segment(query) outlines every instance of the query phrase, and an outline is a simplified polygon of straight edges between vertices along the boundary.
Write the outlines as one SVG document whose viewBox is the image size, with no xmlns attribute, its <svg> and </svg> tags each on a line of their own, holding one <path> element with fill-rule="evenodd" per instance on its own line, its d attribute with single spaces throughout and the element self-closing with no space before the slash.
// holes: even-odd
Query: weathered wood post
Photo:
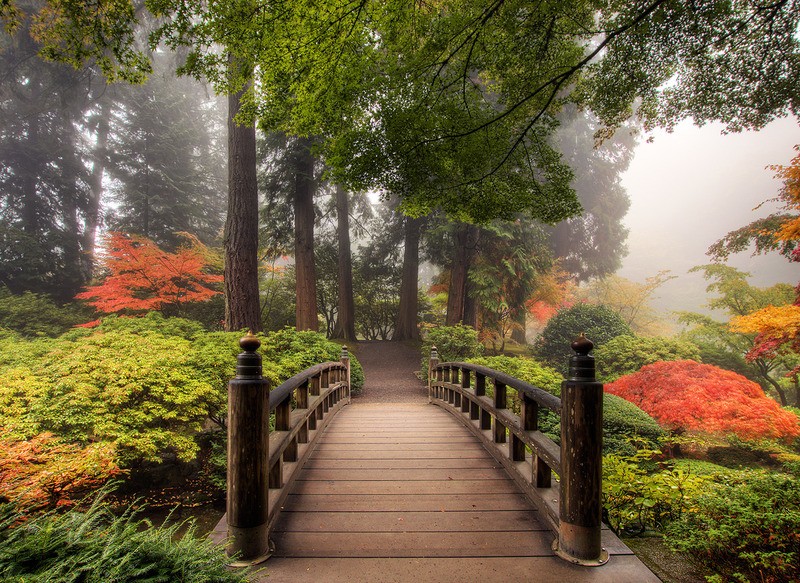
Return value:
<svg viewBox="0 0 800 583">
<path fill-rule="evenodd" d="M 251 332 L 238 341 L 243 351 L 237 358 L 236 376 L 228 383 L 227 517 L 229 544 L 227 551 L 229 555 L 237 555 L 236 566 L 243 566 L 257 563 L 267 558 L 270 552 L 268 523 L 269 407 L 269 382 L 262 377 L 262 358 L 257 352 L 261 342 Z"/>
<path fill-rule="evenodd" d="M 558 539 L 554 543 L 554 550 L 561 558 L 580 565 L 591 566 L 602 565 L 608 561 L 608 555 L 601 543 L 601 527 L 603 384 L 596 381 L 594 357 L 589 355 L 594 345 L 582 334 L 570 345 L 576 354 L 570 358 L 568 379 L 562 382 L 561 409 L 561 459 L 562 465 L 559 514 L 560 514 Z"/>
<path fill-rule="evenodd" d="M 428 402 L 432 404 L 432 388 L 434 380 L 434 368 L 438 365 L 439 361 L 439 355 L 436 347 L 432 346 L 429 360 L 428 373 Z"/>
<path fill-rule="evenodd" d="M 349 354 L 347 346 L 343 346 L 341 352 L 340 360 L 344 364 L 346 368 L 346 372 L 345 379 L 347 385 L 346 394 L 347 400 L 347 404 L 351 404 L 351 366 Z"/>
</svg>

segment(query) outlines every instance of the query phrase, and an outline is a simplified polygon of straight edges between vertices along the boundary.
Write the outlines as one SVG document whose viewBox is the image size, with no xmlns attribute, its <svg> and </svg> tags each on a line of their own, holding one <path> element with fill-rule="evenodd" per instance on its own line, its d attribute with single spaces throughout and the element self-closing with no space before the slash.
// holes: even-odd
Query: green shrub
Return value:
<svg viewBox="0 0 800 583">
<path fill-rule="evenodd" d="M 573 355 L 570 345 L 582 331 L 594 344 L 597 349 L 614 338 L 625 335 L 634 336 L 630 326 L 624 322 L 620 316 L 607 306 L 581 303 L 569 308 L 561 309 L 548 322 L 535 344 L 534 350 L 537 357 L 550 366 L 563 373 L 567 371 L 569 358 Z"/>
<path fill-rule="evenodd" d="M 285 328 L 279 331 L 270 332 L 263 336 L 261 349 L 264 360 L 264 375 L 276 386 L 285 380 L 311 366 L 326 361 L 340 361 L 342 346 L 328 339 L 320 333 L 309 331 L 298 331 L 293 328 Z M 360 392 L 364 383 L 363 369 L 355 356 L 350 352 L 351 372 L 351 389 L 355 395 Z"/>
<path fill-rule="evenodd" d="M 483 346 L 478 340 L 477 330 L 459 323 L 455 326 L 441 326 L 430 328 L 424 337 L 421 349 L 422 353 L 422 359 L 421 370 L 424 378 L 427 379 L 428 366 L 431 350 L 435 346 L 439 355 L 439 362 L 463 361 L 480 356 L 483 352 Z"/>
<path fill-rule="evenodd" d="M 195 322 L 151 314 L 142 318 L 105 318 L 96 330 L 73 330 L 58 339 L 27 341 L 8 335 L 0 336 L 0 427 L 20 440 L 48 431 L 64 442 L 83 444 L 98 442 L 114 445 L 117 463 L 126 468 L 144 461 L 158 462 L 172 455 L 187 461 L 194 459 L 199 449 L 196 439 L 208 418 L 223 426 L 227 401 L 226 386 L 234 374 L 240 333 L 206 332 Z M 265 375 L 275 386 L 309 366 L 323 361 L 340 359 L 341 347 L 318 333 L 286 330 L 262 336 Z M 356 392 L 363 384 L 363 372 L 356 358 L 351 358 L 351 378 Z"/>
<path fill-rule="evenodd" d="M 68 304 L 64 306 L 59 306 L 47 295 L 25 292 L 19 295 L 13 295 L 5 287 L 0 287 L 0 328 L 5 328 L 13 331 L 24 337 L 32 338 L 40 336 L 55 337 L 63 333 L 78 324 L 91 320 L 93 311 L 82 304 Z"/>
<path fill-rule="evenodd" d="M 705 489 L 709 478 L 690 473 L 679 467 L 670 467 L 649 472 L 653 457 L 659 455 L 660 451 L 643 449 L 630 456 L 610 454 L 603 456 L 603 509 L 604 521 L 617 533 L 639 534 L 646 530 L 659 529 L 681 517 L 696 511 L 697 501 Z"/>
<path fill-rule="evenodd" d="M 641 447 L 648 449 L 658 449 L 660 440 L 667 434 L 653 418 L 632 403 L 614 395 L 604 393 L 603 410 L 603 429 L 604 439 L 603 448 L 605 453 L 614 453 L 622 455 L 634 455 L 637 449 Z"/>
<path fill-rule="evenodd" d="M 215 546 L 205 537 L 200 537 L 192 523 L 182 537 L 177 533 L 186 524 L 176 524 L 166 527 L 154 527 L 149 521 L 139 518 L 130 510 L 121 516 L 115 516 L 100 498 L 85 511 L 71 510 L 63 514 L 50 513 L 33 517 L 21 523 L 20 516 L 10 504 L 0 506 L 0 580 L 24 583 L 106 583 L 145 582 L 222 583 L 247 582 L 247 571 L 234 571 L 227 568 L 228 559 L 222 547 Z"/>
<path fill-rule="evenodd" d="M 739 472 L 699 498 L 695 511 L 684 515 L 666 529 L 666 540 L 672 548 L 693 554 L 712 567 L 719 574 L 716 581 L 761 581 L 772 583 L 800 580 L 800 476 L 795 469 L 792 473 L 757 471 Z"/>
<path fill-rule="evenodd" d="M 697 346 L 689 342 L 664 338 L 641 337 L 624 335 L 616 337 L 597 347 L 594 353 L 596 359 L 598 380 L 602 382 L 611 382 L 622 376 L 636 372 L 644 366 L 658 361 L 691 360 L 700 361 L 700 352 Z"/>
<path fill-rule="evenodd" d="M 155 334 L 166 338 L 175 337 L 188 340 L 205 331 L 200 322 L 178 317 L 165 317 L 160 312 L 152 311 L 141 317 L 130 317 L 111 315 L 103 317 L 96 329 L 105 332 L 126 332 L 134 334 Z"/>
</svg>

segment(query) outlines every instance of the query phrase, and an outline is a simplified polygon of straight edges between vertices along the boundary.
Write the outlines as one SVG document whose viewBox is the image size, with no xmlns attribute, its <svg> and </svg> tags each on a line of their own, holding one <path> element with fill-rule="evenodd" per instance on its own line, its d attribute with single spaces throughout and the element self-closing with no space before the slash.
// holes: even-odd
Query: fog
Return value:
<svg viewBox="0 0 800 583">
<path fill-rule="evenodd" d="M 795 154 L 793 147 L 800 142 L 800 128 L 796 119 L 788 118 L 774 122 L 761 131 L 722 135 L 722 125 L 695 126 L 690 123 L 680 124 L 672 134 L 662 130 L 652 132 L 652 142 L 641 141 L 623 181 L 631 200 L 631 206 L 625 222 L 630 230 L 628 241 L 629 252 L 618 275 L 640 282 L 666 268 L 677 277 L 659 289 L 652 305 L 666 314 L 676 310 L 704 311 L 706 282 L 699 273 L 687 273 L 691 267 L 711 262 L 706 253 L 709 246 L 729 232 L 775 210 L 778 206 L 771 202 L 754 211 L 760 203 L 777 195 L 781 182 L 773 178 L 774 172 L 766 167 L 771 164 L 787 164 Z M 754 256 L 748 251 L 731 257 L 727 263 L 752 274 L 751 283 L 764 287 L 779 282 L 797 283 L 800 278 L 800 268 L 776 253 Z"/>
</svg>

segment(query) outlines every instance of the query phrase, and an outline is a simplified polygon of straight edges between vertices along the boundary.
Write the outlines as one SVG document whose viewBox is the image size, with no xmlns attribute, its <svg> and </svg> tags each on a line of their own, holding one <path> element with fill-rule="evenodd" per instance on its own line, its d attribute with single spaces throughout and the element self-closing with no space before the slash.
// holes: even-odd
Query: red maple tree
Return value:
<svg viewBox="0 0 800 583">
<path fill-rule="evenodd" d="M 632 402 L 650 415 L 666 428 L 674 430 L 694 430 L 709 433 L 732 433 L 744 439 L 771 438 L 787 439 L 800 436 L 800 428 L 797 417 L 792 413 L 784 410 L 772 399 L 766 396 L 759 385 L 736 373 L 690 360 L 659 362 L 643 367 L 639 372 L 623 377 L 605 387 L 606 391 Z"/>
<path fill-rule="evenodd" d="M 139 311 L 160 310 L 168 306 L 178 306 L 186 303 L 206 301 L 221 291 L 208 287 L 222 281 L 222 276 L 203 272 L 208 267 L 207 250 L 196 238 L 189 236 L 189 245 L 180 248 L 174 253 L 163 251 L 152 241 L 144 237 L 117 232 L 113 232 L 108 235 L 101 266 L 109 273 L 100 284 L 88 287 L 76 296 L 77 299 L 87 299 L 99 312 L 112 313 L 123 311 Z"/>
</svg>

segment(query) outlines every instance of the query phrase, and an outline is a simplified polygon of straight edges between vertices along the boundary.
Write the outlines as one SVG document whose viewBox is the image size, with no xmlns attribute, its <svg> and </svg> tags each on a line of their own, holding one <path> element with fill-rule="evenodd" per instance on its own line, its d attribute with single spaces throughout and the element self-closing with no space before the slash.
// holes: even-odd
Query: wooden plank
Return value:
<svg viewBox="0 0 800 583">
<path fill-rule="evenodd" d="M 388 482 L 376 481 L 367 482 L 351 481 L 331 481 L 323 482 L 298 480 L 292 492 L 298 494 L 324 494 L 328 495 L 345 494 L 354 497 L 359 497 L 367 495 L 442 494 L 473 494 L 486 491 L 498 493 L 516 493 L 520 491 L 511 478 L 498 480 L 470 480 L 418 481 L 412 482 L 392 481 Z"/>
<path fill-rule="evenodd" d="M 378 458 L 383 457 L 404 457 L 446 457 L 451 458 L 464 456 L 469 457 L 486 456 L 486 450 L 480 445 L 465 444 L 457 449 L 433 448 L 428 444 L 399 444 L 390 448 L 381 444 L 332 444 L 322 443 L 314 450 L 318 457 L 324 457 L 330 455 L 354 454 L 359 452 L 368 453 Z M 344 457 L 352 457 L 348 455 Z"/>
<path fill-rule="evenodd" d="M 505 480 L 509 477 L 503 470 L 496 468 L 477 469 L 439 468 L 407 469 L 391 469 L 379 468 L 355 469 L 351 468 L 339 469 L 313 469 L 307 468 L 298 479 L 309 481 L 384 481 L 405 482 L 424 481 L 442 481 L 453 480 L 457 481 L 470 480 Z"/>
<path fill-rule="evenodd" d="M 423 457 L 430 459 L 487 459 L 486 451 L 480 447 L 471 448 L 467 450 L 463 449 L 457 452 L 452 451 L 434 450 L 423 452 L 419 448 L 411 449 L 407 448 L 399 449 L 395 448 L 389 451 L 384 448 L 376 448 L 362 449 L 350 448 L 346 449 L 333 447 L 327 448 L 322 444 L 316 448 L 311 459 L 362 459 L 388 460 L 393 459 L 419 459 Z"/>
<path fill-rule="evenodd" d="M 634 556 L 613 557 L 608 564 L 600 568 L 587 568 L 573 565 L 553 556 L 544 557 L 485 558 L 475 559 L 453 558 L 360 558 L 356 559 L 338 558 L 322 558 L 312 559 L 272 557 L 263 572 L 257 575 L 257 583 L 318 583 L 323 580 L 327 583 L 352 583 L 359 582 L 408 583 L 411 579 L 415 583 L 463 583 L 467 581 L 537 581 L 559 583 L 660 583 L 659 579 L 652 573 Z"/>
<path fill-rule="evenodd" d="M 372 512 L 397 511 L 437 511 L 441 512 L 471 510 L 475 511 L 490 510 L 505 511 L 503 510 L 526 511 L 532 509 L 529 501 L 520 494 L 513 495 L 488 493 L 474 494 L 437 494 L 421 495 L 415 494 L 387 495 L 313 494 L 298 495 L 296 491 L 288 496 L 283 510 L 299 510 L 311 512 L 332 512 L 349 511 Z"/>
<path fill-rule="evenodd" d="M 452 468 L 457 469 L 470 469 L 477 470 L 501 467 L 497 462 L 484 456 L 473 458 L 392 458 L 370 459 L 333 459 L 327 457 L 319 457 L 309 460 L 305 466 L 307 470 L 315 469 L 421 469 L 425 468 L 438 469 Z"/>
<path fill-rule="evenodd" d="M 275 532 L 273 538 L 276 548 L 275 556 L 288 557 L 506 557 L 552 556 L 550 537 L 533 536 L 528 532 L 494 532 L 478 533 L 446 532 L 350 533 L 340 536 L 333 536 L 329 533 L 311 533 Z"/>
<path fill-rule="evenodd" d="M 535 511 L 504 511 L 402 512 L 398 511 L 378 512 L 304 512 L 300 511 L 284 512 L 273 531 L 342 533 L 349 532 L 480 532 L 519 531 L 540 532 L 549 530 L 537 517 Z"/>
<path fill-rule="evenodd" d="M 428 446 L 435 445 L 451 445 L 455 448 L 459 448 L 462 445 L 470 445 L 475 444 L 475 437 L 467 435 L 449 437 L 445 436 L 426 436 L 422 435 L 416 436 L 380 436 L 374 435 L 354 436 L 340 436 L 329 435 L 325 436 L 322 442 L 327 445 L 342 444 L 350 444 L 354 445 L 367 444 L 378 444 L 388 446 L 406 444 L 420 444 Z"/>
</svg>

